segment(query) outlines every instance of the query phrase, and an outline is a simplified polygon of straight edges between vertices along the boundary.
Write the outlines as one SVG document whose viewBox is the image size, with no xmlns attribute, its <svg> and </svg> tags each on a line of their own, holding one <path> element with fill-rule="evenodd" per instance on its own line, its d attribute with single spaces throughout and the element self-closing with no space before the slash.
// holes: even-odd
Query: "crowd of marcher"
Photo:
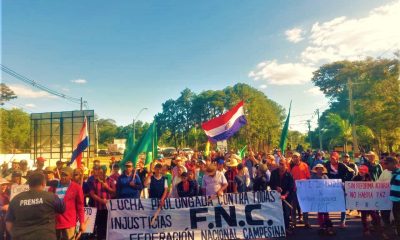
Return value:
<svg viewBox="0 0 400 240">
<path fill-rule="evenodd" d="M 275 190 L 281 194 L 285 225 L 287 234 L 294 234 L 294 229 L 303 223 L 306 228 L 311 228 L 308 213 L 302 212 L 296 192 L 295 180 L 318 179 L 340 179 L 344 182 L 349 181 L 386 181 L 391 183 L 390 200 L 394 202 L 392 211 L 359 211 L 365 237 L 376 231 L 385 239 L 389 239 L 392 234 L 400 235 L 400 155 L 383 153 L 379 156 L 373 152 L 364 153 L 354 161 L 345 153 L 341 155 L 336 152 L 327 153 L 309 150 L 302 153 L 287 151 L 284 157 L 278 149 L 271 153 L 255 152 L 249 150 L 242 159 L 235 153 L 212 152 L 205 157 L 203 152 L 180 153 L 168 158 L 160 155 L 148 166 L 144 166 L 144 159 L 140 159 L 135 166 L 130 160 L 122 164 L 113 157 L 107 165 L 102 165 L 99 160 L 94 160 L 90 170 L 85 167 L 74 169 L 57 160 L 56 167 L 46 166 L 45 158 L 37 157 L 35 169 L 28 169 L 26 160 L 12 162 L 10 169 L 7 163 L 2 165 L 0 183 L 1 188 L 0 199 L 1 214 L 0 239 L 74 239 L 78 236 L 82 239 L 105 239 L 107 231 L 107 203 L 110 199 L 123 198 L 158 198 L 163 206 L 166 198 L 190 197 L 200 195 L 215 197 L 228 193 L 237 193 L 251 191 Z M 319 234 L 334 236 L 335 232 L 333 223 L 328 212 L 318 212 Z M 82 234 L 87 227 L 83 209 L 87 206 L 97 208 L 94 234 Z M 10 190 L 14 185 L 28 184 L 31 190 L 16 195 L 10 202 Z M 342 212 L 338 228 L 346 228 L 346 212 Z M 394 217 L 394 224 L 390 219 L 391 212 Z M 370 215 L 372 222 L 368 221 Z"/>
</svg>

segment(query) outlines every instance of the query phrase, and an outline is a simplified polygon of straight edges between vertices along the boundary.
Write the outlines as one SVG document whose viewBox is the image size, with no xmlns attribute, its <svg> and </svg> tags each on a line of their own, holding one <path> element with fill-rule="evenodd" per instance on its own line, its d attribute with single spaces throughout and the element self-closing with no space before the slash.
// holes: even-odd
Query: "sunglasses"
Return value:
<svg viewBox="0 0 400 240">
<path fill-rule="evenodd" d="M 130 165 L 125 165 L 126 168 L 132 168 L 134 166 Z"/>
</svg>

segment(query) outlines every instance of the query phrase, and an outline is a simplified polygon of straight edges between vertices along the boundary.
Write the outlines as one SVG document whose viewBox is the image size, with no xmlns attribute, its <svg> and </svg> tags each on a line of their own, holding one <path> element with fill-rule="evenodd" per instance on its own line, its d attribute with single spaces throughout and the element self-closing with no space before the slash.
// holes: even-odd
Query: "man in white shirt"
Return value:
<svg viewBox="0 0 400 240">
<path fill-rule="evenodd" d="M 223 173 L 219 172 L 216 167 L 215 165 L 208 165 L 206 171 L 206 175 L 203 176 L 202 188 L 203 192 L 206 196 L 222 196 L 224 192 L 228 185 L 228 183 Z"/>
</svg>

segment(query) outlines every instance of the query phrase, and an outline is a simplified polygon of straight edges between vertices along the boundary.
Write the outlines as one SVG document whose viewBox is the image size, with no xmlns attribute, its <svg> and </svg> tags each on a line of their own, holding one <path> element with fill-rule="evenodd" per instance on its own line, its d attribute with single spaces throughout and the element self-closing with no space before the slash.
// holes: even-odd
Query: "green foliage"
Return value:
<svg viewBox="0 0 400 240">
<path fill-rule="evenodd" d="M 16 99 L 17 97 L 13 91 L 5 84 L 4 83 L 0 83 L 0 94 L 1 92 L 0 99 L 0 105 L 2 106 L 7 101 L 9 101 L 13 99 Z"/>
<path fill-rule="evenodd" d="M 282 107 L 268 98 L 261 92 L 245 84 L 236 84 L 235 86 L 226 88 L 222 90 L 209 90 L 196 94 L 188 89 L 183 90 L 180 97 L 176 100 L 170 99 L 162 104 L 162 112 L 156 115 L 156 120 L 158 123 L 160 135 L 160 144 L 165 145 L 172 145 L 176 147 L 195 146 L 197 141 L 199 149 L 204 149 L 207 138 L 201 128 L 201 123 L 220 115 L 237 104 L 241 100 L 245 100 L 245 112 L 248 124 L 241 129 L 239 133 L 229 140 L 229 146 L 237 149 L 247 144 L 251 147 L 256 149 L 260 149 L 277 145 L 280 134 L 280 130 L 284 117 Z"/>
<path fill-rule="evenodd" d="M 399 61 L 394 59 L 376 59 L 368 58 L 362 61 L 341 61 L 328 64 L 322 66 L 314 73 L 313 82 L 330 100 L 330 108 L 325 112 L 321 118 L 321 127 L 325 130 L 323 134 L 324 146 L 328 148 L 333 144 L 344 145 L 349 138 L 343 136 L 343 132 L 335 135 L 335 131 L 330 124 L 332 123 L 327 116 L 331 113 L 337 114 L 346 124 L 355 123 L 357 127 L 357 132 L 359 136 L 359 144 L 361 148 L 368 149 L 375 148 L 382 151 L 394 151 L 400 149 L 400 121 L 397 120 L 400 113 L 400 100 L 399 75 Z M 352 88 L 355 113 L 353 120 L 349 113 L 349 87 Z M 316 131 L 311 134 L 313 140 L 312 144 L 315 145 L 313 136 L 317 135 Z M 341 140 L 337 139 L 338 135 L 342 135 Z"/>
<path fill-rule="evenodd" d="M 30 120 L 29 115 L 20 109 L 14 109 L 8 110 L 4 109 L 0 109 L 0 124 L 1 122 L 0 131 L 0 149 L 2 153 L 29 152 L 30 140 Z"/>
</svg>

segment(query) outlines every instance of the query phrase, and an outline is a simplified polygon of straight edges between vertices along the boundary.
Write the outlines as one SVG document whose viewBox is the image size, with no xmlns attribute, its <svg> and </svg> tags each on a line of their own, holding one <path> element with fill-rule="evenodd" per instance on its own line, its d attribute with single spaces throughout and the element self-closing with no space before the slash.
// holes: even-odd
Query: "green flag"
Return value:
<svg viewBox="0 0 400 240">
<path fill-rule="evenodd" d="M 280 142 L 279 146 L 281 150 L 281 151 L 283 155 L 286 149 L 287 141 L 288 132 L 289 124 L 289 123 L 291 108 L 291 103 L 293 102 L 290 102 L 290 105 L 288 115 L 281 133 Z"/>
<path fill-rule="evenodd" d="M 156 130 L 155 128 L 156 124 L 157 123 L 153 122 L 145 133 L 134 146 L 133 148 L 129 150 L 120 163 L 122 169 L 127 161 L 132 161 L 133 165 L 136 166 L 138 159 L 140 154 L 145 153 L 147 159 L 147 153 L 149 152 L 156 153 L 153 148 L 157 148 L 157 137 Z M 147 160 L 146 158 L 146 162 L 147 164 Z"/>
<path fill-rule="evenodd" d="M 245 152 L 247 148 L 247 145 L 245 145 L 242 149 L 238 151 L 239 158 L 240 157 L 243 161 L 244 155 L 245 157 Z"/>
<path fill-rule="evenodd" d="M 149 165 L 153 160 L 155 158 L 158 156 L 158 137 L 157 132 L 156 123 L 155 120 L 151 126 L 152 136 L 152 144 L 150 148 L 150 149 L 147 150 L 146 159 L 145 163 L 144 164 L 145 166 L 149 166 Z"/>
<path fill-rule="evenodd" d="M 133 136 L 132 132 L 129 132 L 128 137 L 125 143 L 125 148 L 123 156 L 124 159 L 131 150 L 132 152 L 133 146 L 134 148 L 133 140 Z"/>
</svg>

